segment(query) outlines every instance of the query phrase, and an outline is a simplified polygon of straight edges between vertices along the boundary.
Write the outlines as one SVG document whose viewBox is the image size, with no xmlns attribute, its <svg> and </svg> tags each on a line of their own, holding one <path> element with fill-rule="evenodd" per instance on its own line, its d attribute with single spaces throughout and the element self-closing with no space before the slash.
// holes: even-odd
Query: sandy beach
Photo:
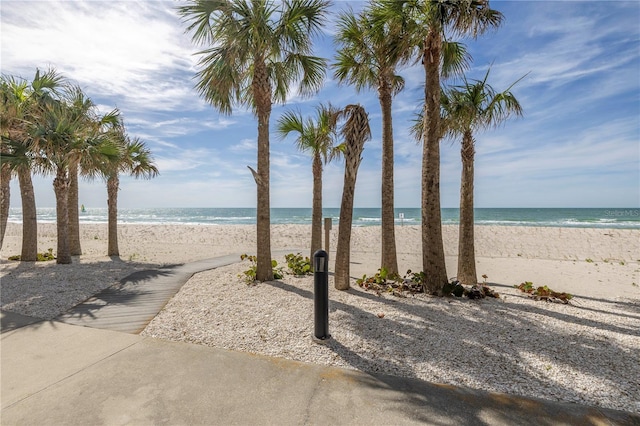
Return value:
<svg viewBox="0 0 640 426">
<path fill-rule="evenodd" d="M 333 337 L 326 346 L 313 343 L 310 337 L 313 327 L 313 277 L 299 278 L 287 274 L 282 280 L 249 286 L 238 276 L 249 264 L 241 263 L 195 275 L 148 326 L 143 335 L 362 370 L 413 377 L 430 381 L 557 400 L 573 401 L 640 413 L 640 249 L 640 230 L 477 226 L 476 231 L 478 274 L 488 276 L 487 280 L 503 297 L 478 301 L 411 295 L 405 298 L 367 292 L 355 285 L 355 277 L 374 274 L 379 266 L 380 227 L 354 227 L 352 239 L 352 289 L 346 292 L 335 291 L 330 277 L 330 331 Z M 57 265 L 51 261 L 25 265 L 5 259 L 20 252 L 21 226 L 10 223 L 1 252 L 2 308 L 10 311 L 50 319 L 135 271 L 236 253 L 255 254 L 254 226 L 160 225 L 119 225 L 121 259 L 106 258 L 107 224 L 81 224 L 83 255 L 74 259 L 74 265 Z M 304 225 L 273 225 L 272 230 L 272 251 L 282 253 L 302 251 L 307 256 L 310 228 Z M 400 271 L 421 270 L 420 227 L 400 226 L 396 228 Z M 576 296 L 569 305 L 534 301 L 512 287 L 525 280 Z M 448 275 L 456 276 L 457 226 L 443 227 Z M 55 224 L 39 224 L 39 252 L 55 246 Z M 330 260 L 334 257 L 337 229 L 332 230 Z M 273 256 L 283 265 L 285 259 Z"/>
</svg>

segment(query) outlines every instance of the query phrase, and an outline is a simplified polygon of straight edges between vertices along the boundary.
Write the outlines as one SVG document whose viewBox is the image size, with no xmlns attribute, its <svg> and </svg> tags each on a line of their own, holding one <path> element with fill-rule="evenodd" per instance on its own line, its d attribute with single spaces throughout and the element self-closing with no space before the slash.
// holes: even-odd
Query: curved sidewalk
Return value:
<svg viewBox="0 0 640 426">
<path fill-rule="evenodd" d="M 133 273 L 121 280 L 121 285 L 107 288 L 81 304 L 77 305 L 55 319 L 64 323 L 136 334 L 140 333 L 190 278 L 196 273 L 240 262 L 240 253 L 178 265 L 167 266 L 163 268 L 146 270 Z"/>
</svg>

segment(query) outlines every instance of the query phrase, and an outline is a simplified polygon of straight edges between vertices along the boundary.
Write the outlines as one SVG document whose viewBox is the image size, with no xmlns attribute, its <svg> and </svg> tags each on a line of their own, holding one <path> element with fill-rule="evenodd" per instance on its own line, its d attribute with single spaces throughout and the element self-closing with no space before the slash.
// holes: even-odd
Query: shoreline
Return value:
<svg viewBox="0 0 640 426">
<path fill-rule="evenodd" d="M 497 223 L 477 222 L 473 225 L 477 228 L 482 227 L 547 228 L 555 229 L 559 228 L 568 229 L 621 230 L 640 231 L 640 224 L 632 226 L 625 224 L 620 224 L 616 227 L 615 224 L 605 222 L 598 225 L 590 223 L 588 224 L 554 224 L 542 223 L 538 224 L 531 222 L 523 223 L 498 221 Z M 118 226 L 204 226 L 219 227 L 250 226 L 255 227 L 256 223 L 221 223 L 199 222 L 138 222 L 118 221 Z M 408 220 L 404 222 L 399 219 L 395 219 L 395 228 L 408 227 L 421 227 L 420 223 Z M 311 226 L 310 221 L 303 223 L 282 223 L 272 222 L 271 226 Z M 108 221 L 81 221 L 79 225 L 84 226 L 99 225 L 108 226 Z M 358 228 L 381 227 L 380 223 L 369 224 L 353 223 L 351 228 Z M 38 220 L 38 225 L 56 225 L 56 220 Z M 442 222 L 442 227 L 458 227 L 459 223 Z M 23 222 L 9 220 L 7 224 L 12 224 L 17 226 L 21 226 Z M 332 226 L 337 228 L 338 222 L 338 218 L 333 218 Z"/>
<path fill-rule="evenodd" d="M 366 292 L 355 285 L 355 278 L 376 273 L 379 266 L 380 227 L 353 228 L 351 264 L 352 288 L 345 292 L 336 291 L 329 277 L 331 342 L 325 346 L 311 342 L 313 277 L 299 278 L 287 275 L 281 280 L 248 286 L 238 275 L 249 267 L 246 262 L 195 274 L 141 333 L 146 336 L 374 372 L 420 378 L 427 381 L 640 412 L 640 358 L 640 230 L 478 226 L 475 231 L 478 275 L 487 274 L 489 283 L 502 297 L 478 301 L 450 298 L 436 298 L 420 294 L 404 298 Z M 84 254 L 69 265 L 57 265 L 53 262 L 20 263 L 6 261 L 7 256 L 20 253 L 21 226 L 9 223 L 0 257 L 2 309 L 49 320 L 134 272 L 234 253 L 255 253 L 255 227 L 251 225 L 209 226 L 119 225 L 121 259 L 106 258 L 107 225 L 81 224 L 81 237 Z M 421 270 L 421 243 L 420 226 L 396 227 L 399 271 Z M 272 250 L 302 251 L 305 257 L 311 234 L 309 225 L 272 225 Z M 570 305 L 534 301 L 512 287 L 526 280 L 575 295 Z M 444 225 L 443 234 L 448 274 L 456 275 L 457 226 Z M 55 246 L 55 224 L 40 224 L 38 232 L 39 252 Z M 338 234 L 335 229 L 331 231 L 330 271 Z"/>
<path fill-rule="evenodd" d="M 640 230 L 640 207 L 610 207 L 608 208 L 475 208 L 475 226 L 524 226 L 632 229 Z M 153 225 L 157 224 L 174 225 L 190 224 L 237 225 L 256 225 L 256 208 L 157 208 L 121 208 L 118 212 L 118 222 L 124 224 Z M 271 224 L 285 224 L 310 225 L 312 220 L 312 208 L 292 208 L 272 207 L 271 212 Z M 352 225 L 357 226 L 381 226 L 381 211 L 379 207 L 355 207 Z M 422 217 L 422 209 L 415 207 L 395 207 L 394 217 L 396 225 L 420 225 Z M 80 214 L 80 220 L 84 223 L 107 223 L 107 209 L 103 207 L 90 207 Z M 459 207 L 441 209 L 443 225 L 459 225 Z M 38 208 L 38 219 L 41 224 L 45 221 L 55 222 L 55 208 Z M 340 217 L 339 208 L 324 207 L 322 218 L 331 218 L 336 224 Z M 20 208 L 11 208 L 9 221 L 21 222 Z"/>
</svg>

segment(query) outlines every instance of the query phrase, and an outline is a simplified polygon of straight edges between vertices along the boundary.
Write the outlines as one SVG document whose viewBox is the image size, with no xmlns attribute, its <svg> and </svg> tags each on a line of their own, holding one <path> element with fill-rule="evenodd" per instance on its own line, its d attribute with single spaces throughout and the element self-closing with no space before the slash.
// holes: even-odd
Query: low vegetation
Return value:
<svg viewBox="0 0 640 426">
<path fill-rule="evenodd" d="M 406 293 L 414 294 L 424 292 L 424 272 L 414 273 L 409 269 L 403 278 L 396 274 L 389 274 L 385 268 L 381 268 L 374 276 L 368 277 L 364 274 L 362 278 L 356 280 L 356 284 L 368 291 L 373 291 L 379 296 L 383 293 L 389 293 L 399 297 L 406 297 Z"/>
<path fill-rule="evenodd" d="M 284 256 L 288 267 L 288 273 L 295 276 L 304 276 L 312 274 L 312 267 L 309 257 L 304 257 L 299 253 L 295 254 L 291 253 Z M 250 266 L 248 270 L 242 272 L 239 277 L 244 279 L 249 284 L 256 282 L 257 262 L 257 257 L 254 255 L 242 254 L 240 257 L 242 261 L 246 260 L 250 262 Z M 279 266 L 277 260 L 272 260 L 273 275 L 274 279 L 282 279 L 284 276 L 284 268 Z"/>
<path fill-rule="evenodd" d="M 379 295 L 386 293 L 392 294 L 398 297 L 406 297 L 407 293 L 412 294 L 425 292 L 424 284 L 426 275 L 422 272 L 413 272 L 410 270 L 402 277 L 397 274 L 389 274 L 386 269 L 382 268 L 374 275 L 370 277 L 365 275 L 356 281 L 358 285 L 368 291 L 372 291 Z M 484 283 L 475 285 L 467 288 L 457 281 L 453 281 L 443 287 L 443 293 L 445 296 L 466 297 L 473 299 L 477 299 L 487 297 L 494 297 L 498 299 L 499 295 Z"/>
<path fill-rule="evenodd" d="M 523 292 L 527 293 L 536 300 L 542 300 L 559 303 L 568 304 L 573 297 L 571 294 L 564 292 L 558 292 L 554 291 L 547 286 L 541 286 L 535 287 L 532 282 L 526 281 L 519 285 L 513 286 L 519 289 Z"/>
<path fill-rule="evenodd" d="M 313 274 L 310 258 L 308 257 L 304 257 L 299 253 L 295 254 L 291 253 L 284 256 L 287 263 L 289 269 L 289 273 L 296 276 L 304 276 Z"/>
<path fill-rule="evenodd" d="M 242 254 L 240 257 L 242 261 L 247 260 L 250 262 L 250 266 L 248 270 L 244 271 L 237 276 L 244 279 L 248 284 L 252 284 L 256 281 L 257 263 L 257 256 L 253 255 Z M 273 275 L 274 279 L 281 279 L 284 275 L 282 271 L 282 267 L 278 267 L 278 264 L 276 260 L 272 260 Z"/>
<path fill-rule="evenodd" d="M 57 258 L 56 257 L 53 253 L 53 249 L 49 248 L 47 252 L 39 253 L 37 253 L 37 257 L 36 261 L 49 261 L 54 260 Z M 21 255 L 14 255 L 16 256 L 11 256 L 7 259 L 9 260 L 16 261 L 20 261 L 21 259 Z"/>
</svg>

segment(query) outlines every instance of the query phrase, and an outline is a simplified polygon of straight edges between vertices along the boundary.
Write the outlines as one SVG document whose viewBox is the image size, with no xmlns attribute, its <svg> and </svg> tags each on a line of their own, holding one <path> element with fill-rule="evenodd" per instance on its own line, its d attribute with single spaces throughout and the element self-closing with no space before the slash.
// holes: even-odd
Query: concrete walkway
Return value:
<svg viewBox="0 0 640 426">
<path fill-rule="evenodd" d="M 640 416 L 612 410 L 523 398 L 428 383 L 420 380 L 370 374 L 189 344 L 169 342 L 142 336 L 71 325 L 54 321 L 41 321 L 4 312 L 2 316 L 2 324 L 12 324 L 14 328 L 1 334 L 1 399 L 0 424 L 5 425 L 237 425 L 400 425 L 407 424 L 464 425 L 640 425 Z"/>
</svg>

